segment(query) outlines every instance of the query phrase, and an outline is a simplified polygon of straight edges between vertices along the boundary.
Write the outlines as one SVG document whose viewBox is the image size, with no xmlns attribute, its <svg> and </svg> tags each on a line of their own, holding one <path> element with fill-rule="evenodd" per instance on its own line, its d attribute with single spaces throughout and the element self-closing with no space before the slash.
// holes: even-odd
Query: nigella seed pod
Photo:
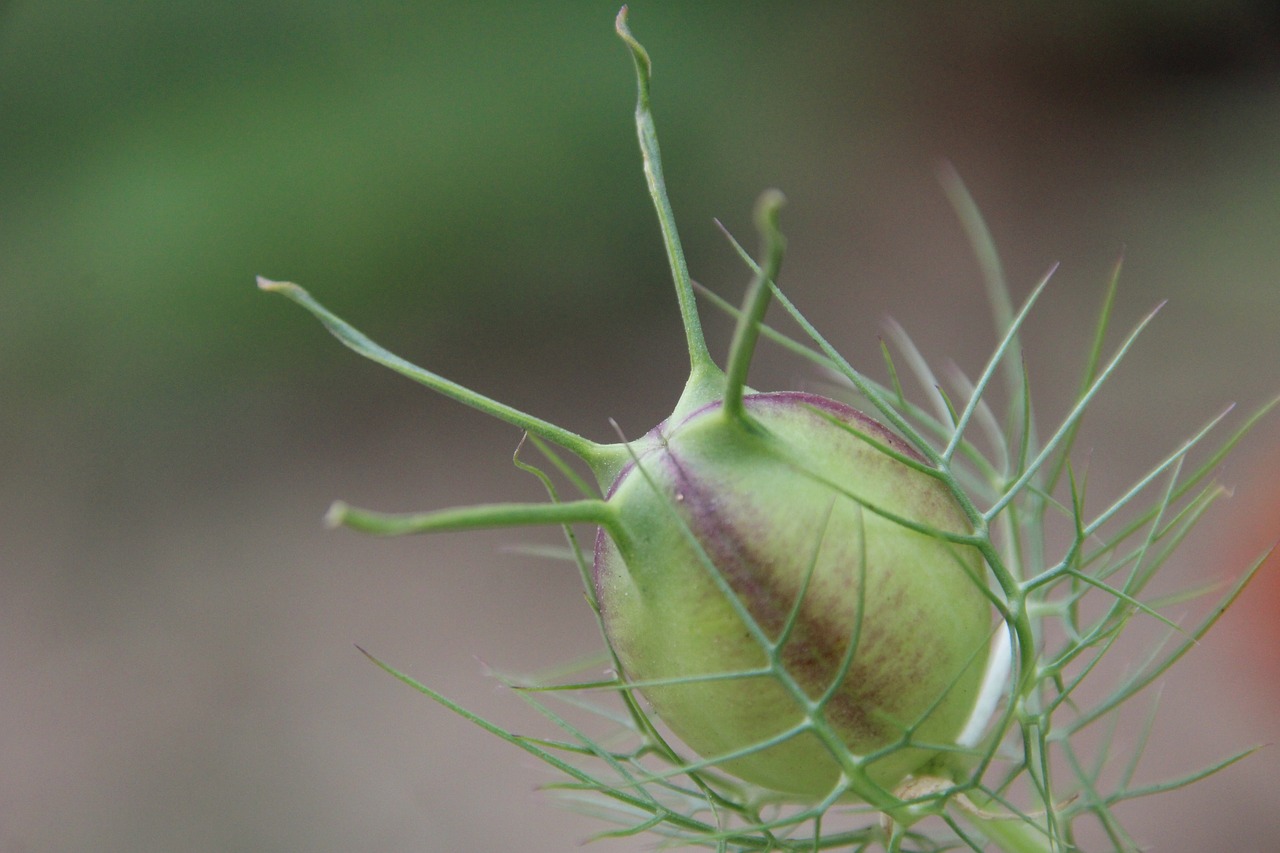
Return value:
<svg viewBox="0 0 1280 853">
<path fill-rule="evenodd" d="M 879 424 L 843 404 L 804 393 L 746 395 L 746 426 L 714 403 L 654 430 L 643 453 L 617 478 L 607 500 L 618 510 L 617 536 L 602 529 L 596 543 L 595 583 L 606 632 L 629 679 L 640 684 L 662 720 L 703 757 L 733 756 L 722 769 L 781 794 L 815 799 L 833 790 L 842 769 L 807 725 L 819 714 L 855 755 L 871 755 L 900 743 L 953 744 L 973 711 L 986 663 L 992 611 L 980 585 L 984 565 L 975 550 L 920 531 L 967 533 L 968 524 L 940 483 L 875 445 L 912 457 L 914 452 Z M 868 762 L 864 770 L 875 783 L 890 788 L 935 757 L 932 749 L 902 746 Z M 770 667 L 792 679 L 819 707 L 811 711 L 798 704 Z M 759 748 L 791 731 L 790 740 Z"/>
<path fill-rule="evenodd" d="M 336 317 L 296 285 L 259 279 L 261 289 L 283 294 L 309 310 L 346 346 L 436 391 L 518 427 L 541 442 L 572 452 L 593 470 L 599 492 L 572 478 L 586 494 L 581 500 L 486 505 L 413 515 L 380 515 L 335 504 L 330 521 L 371 532 L 393 534 L 535 524 L 598 526 L 589 593 L 624 679 L 616 688 L 643 693 L 662 720 L 703 759 L 685 773 L 713 766 L 785 799 L 860 798 L 890 814 L 903 808 L 893 791 L 908 775 L 947 774 L 979 736 L 1008 670 L 1008 650 L 988 651 L 995 629 L 985 563 L 973 546 L 972 520 L 923 454 L 876 421 L 839 402 L 797 392 L 757 393 L 746 388 L 746 376 L 781 261 L 783 241 L 777 227 L 780 193 L 764 193 L 757 213 L 766 248 L 741 311 L 726 370 L 720 370 L 707 351 L 665 189 L 649 105 L 649 58 L 618 17 L 618 29 L 635 62 L 639 87 L 636 119 L 647 179 L 666 241 L 688 346 L 690 377 L 671 417 L 636 441 L 601 445 L 403 361 Z"/>
</svg>

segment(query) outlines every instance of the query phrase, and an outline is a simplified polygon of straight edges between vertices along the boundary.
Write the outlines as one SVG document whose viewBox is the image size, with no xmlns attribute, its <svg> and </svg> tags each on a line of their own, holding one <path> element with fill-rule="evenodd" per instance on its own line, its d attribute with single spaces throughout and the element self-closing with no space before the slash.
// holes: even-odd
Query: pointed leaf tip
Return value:
<svg viewBox="0 0 1280 853">
<path fill-rule="evenodd" d="M 392 672 L 388 666 L 363 647 L 358 644 L 353 644 L 357 650 L 367 659 L 375 665 L 387 672 Z"/>
</svg>

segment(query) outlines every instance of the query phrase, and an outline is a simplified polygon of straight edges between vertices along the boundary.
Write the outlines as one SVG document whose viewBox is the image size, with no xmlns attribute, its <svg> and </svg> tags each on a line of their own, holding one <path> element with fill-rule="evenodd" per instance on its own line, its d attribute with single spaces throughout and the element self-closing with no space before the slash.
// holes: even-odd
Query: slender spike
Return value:
<svg viewBox="0 0 1280 853">
<path fill-rule="evenodd" d="M 761 325 L 773 293 L 770 283 L 776 279 L 785 249 L 785 240 L 779 229 L 778 222 L 780 210 L 786 199 L 778 190 L 768 190 L 760 196 L 756 206 L 757 225 L 762 237 L 764 259 L 750 285 L 735 331 L 730 352 L 723 403 L 723 410 L 726 416 L 739 419 L 744 417 L 743 398 L 748 370 L 761 330 Z"/>
<path fill-rule="evenodd" d="M 1114 264 L 1095 330 L 1094 337 L 1086 361 L 1078 393 L 1083 394 L 1089 387 L 1096 375 L 1111 318 L 1118 289 L 1123 260 L 1123 255 Z M 1051 491 L 1056 487 L 1073 445 L 1078 427 L 1073 427 L 1064 441 L 1055 464 L 1046 481 L 1046 491 Z"/>
<path fill-rule="evenodd" d="M 821 368 L 833 372 L 835 368 L 830 359 L 817 350 L 799 341 L 795 340 L 767 324 L 760 323 L 760 335 L 793 354 L 809 361 Z M 743 315 L 742 309 L 717 294 L 706 286 L 694 281 L 693 286 L 699 297 L 711 303 L 711 305 L 737 322 Z M 752 264 L 753 270 L 758 270 L 758 266 Z"/>
<path fill-rule="evenodd" d="M 771 284 L 773 298 L 822 349 L 817 350 L 762 323 L 761 335 L 819 366 L 836 378 L 842 394 L 851 389 L 859 394 L 916 447 L 925 448 L 923 436 L 910 425 L 916 424 L 945 443 L 952 431 L 951 422 L 943 423 L 905 397 L 895 370 L 890 363 L 893 386 L 885 386 L 864 375 L 856 373 L 848 363 L 840 361 L 835 350 L 823 340 L 816 330 L 777 286 Z M 966 495 L 982 494 L 984 501 L 993 501 L 999 495 L 992 493 L 1004 483 L 990 463 L 974 445 L 964 442 L 958 450 L 974 467 L 979 476 L 965 478 L 972 481 L 962 490 Z M 743 311 L 695 282 L 696 290 L 716 307 L 736 320 L 742 316 Z M 723 225 L 716 222 L 734 250 L 753 272 L 758 272 L 759 265 Z M 936 461 L 937 455 L 931 450 L 924 451 L 927 457 Z M 956 471 L 957 477 L 966 477 L 964 471 Z M 888 355 L 883 341 L 880 348 Z"/>
<path fill-rule="evenodd" d="M 1163 692 L 1163 687 L 1158 687 L 1151 703 L 1151 707 L 1147 714 L 1135 744 L 1121 774 L 1121 780 L 1118 786 L 1119 790 L 1124 791 L 1131 790 L 1131 786 L 1139 764 L 1148 745 L 1155 726 L 1157 712 Z M 1096 775 L 1100 776 L 1101 766 Z M 1099 764 L 1103 763 L 1101 755 Z"/>
<path fill-rule="evenodd" d="M 1207 487 L 1154 538 L 1163 545 L 1157 554 L 1152 555 L 1144 549 L 1132 557 L 1135 565 L 1126 589 L 1135 589 L 1141 593 L 1174 555 L 1217 500 L 1229 494 L 1228 490 L 1216 484 Z M 1162 609 L 1200 598 L 1218 588 L 1218 582 L 1209 582 L 1204 584 L 1184 588 L 1152 598 L 1149 602 L 1151 606 Z"/>
<path fill-rule="evenodd" d="M 1125 684 L 1090 710 L 1082 713 L 1073 725 L 1078 730 L 1122 703 L 1149 685 L 1161 676 L 1199 642 L 1238 597 L 1264 563 L 1269 552 L 1254 562 L 1244 574 L 1222 597 L 1207 617 L 1191 630 L 1184 630 L 1185 639 L 1180 643 L 1161 660 L 1141 670 Z"/>
<path fill-rule="evenodd" d="M 1184 776 L 1137 788 L 1127 789 L 1111 798 L 1115 803 L 1172 791 L 1192 784 L 1213 775 L 1259 751 L 1257 746 L 1236 753 L 1207 767 Z"/>
<path fill-rule="evenodd" d="M 1126 606 L 1144 614 L 1160 622 L 1176 633 L 1183 633 L 1184 629 L 1175 621 L 1161 614 L 1149 605 L 1135 598 L 1130 594 L 1084 573 L 1072 572 L 1073 576 L 1083 583 L 1101 591 L 1115 599 L 1116 604 Z"/>
<path fill-rule="evenodd" d="M 1010 322 L 1002 338 L 979 379 L 964 411 L 959 418 L 952 439 L 941 456 L 950 461 L 963 438 L 966 427 L 974 415 L 985 392 L 1000 364 L 1004 362 L 1007 354 L 1016 347 L 1019 331 L 1036 302 L 1047 286 L 1057 267 L 1056 263 L 1043 277 L 1026 301 L 1020 311 Z"/>
<path fill-rule="evenodd" d="M 536 436 L 527 435 L 529 440 L 553 465 L 584 497 L 588 497 L 599 494 L 599 489 L 593 490 L 586 481 L 545 442 Z M 528 466 L 519 459 L 519 447 L 513 459 L 516 465 L 527 470 L 532 470 L 532 466 Z M 546 479 L 542 478 L 545 484 Z"/>
<path fill-rule="evenodd" d="M 576 564 L 583 582 L 587 600 L 597 618 L 597 623 L 604 636 L 604 627 L 590 568 L 571 523 L 566 523 L 562 525 L 569 549 L 568 558 Z M 523 446 L 523 441 L 513 456 L 513 463 L 518 468 L 531 474 L 540 480 L 552 503 L 561 503 L 555 484 L 545 472 L 520 458 L 520 450 Z M 525 434 L 553 464 L 572 481 L 578 482 L 583 494 L 589 498 L 586 483 L 577 478 L 576 472 L 572 471 L 546 443 Z"/>
<path fill-rule="evenodd" d="M 918 383 L 925 391 L 933 408 L 937 422 L 950 430 L 954 424 L 953 412 L 942 391 L 942 384 L 903 326 L 897 321 L 890 317 L 884 320 L 886 333 L 902 353 L 908 367 L 915 376 Z"/>
<path fill-rule="evenodd" d="M 614 509 L 602 500 L 580 500 L 561 503 L 509 503 L 481 505 L 414 514 L 384 514 L 351 507 L 341 502 L 334 503 L 325 517 L 331 527 L 344 526 L 364 532 L 388 536 L 551 524 L 591 523 L 605 526 L 613 534 L 617 525 Z"/>
<path fill-rule="evenodd" d="M 1185 479 L 1171 497 L 1172 501 L 1180 500 L 1208 477 L 1239 442 L 1274 408 L 1280 404 L 1280 396 L 1268 402 L 1252 414 L 1241 427 L 1237 430 L 1212 453 L 1210 457 Z M 1147 509 L 1129 522 L 1112 537 L 1111 541 L 1116 542 L 1122 541 L 1143 525 L 1149 522 L 1154 514 L 1154 509 Z"/>
<path fill-rule="evenodd" d="M 1122 360 L 1138 337 L 1163 306 L 1162 302 L 1140 321 L 1085 393 L 1080 396 L 1075 405 L 1056 432 L 1015 483 L 1007 489 L 1005 495 L 986 511 L 985 516 L 990 519 L 998 515 L 1037 474 L 1042 468 L 1048 458 L 1061 443 L 1083 414 L 1087 406 Z"/>
<path fill-rule="evenodd" d="M 901 384 L 891 353 L 883 338 L 880 338 L 880 347 L 882 355 L 890 380 L 890 386 L 894 393 L 898 407 L 903 408 L 906 404 L 905 396 Z"/>
<path fill-rule="evenodd" d="M 615 28 L 631 53 L 635 66 L 637 82 L 637 99 L 635 119 L 648 187 L 656 209 L 675 286 L 688 347 L 692 377 L 709 372 L 719 372 L 707 349 L 682 247 L 665 184 L 659 146 L 650 106 L 650 87 L 652 64 L 647 51 L 634 37 L 627 26 L 627 9 L 624 5 L 616 17 Z"/>
<path fill-rule="evenodd" d="M 580 768 L 539 747 L 529 739 L 512 733 L 495 723 L 468 710 L 417 680 L 394 668 L 357 646 L 358 650 L 374 664 L 400 681 L 462 718 L 530 754 L 573 779 L 623 805 L 639 809 L 654 809 L 651 801 L 642 794 L 635 794 L 604 779 L 591 775 Z M 663 810 L 666 821 L 676 827 L 686 829 L 699 835 L 714 832 L 714 827 L 682 814 Z M 575 730 L 571 734 L 589 743 L 585 736 Z"/>
<path fill-rule="evenodd" d="M 939 179 L 964 229 L 981 268 L 997 333 L 1003 336 L 1012 327 L 1014 314 L 1010 295 L 1002 264 L 991 233 L 975 201 L 955 169 L 950 163 L 944 163 L 939 171 Z M 1020 341 L 1015 333 L 1008 349 L 1007 377 L 1011 402 L 1016 401 L 1021 385 L 1017 372 L 1022 356 Z"/>
<path fill-rule="evenodd" d="M 1030 386 L 1030 375 L 1025 362 L 1019 366 L 1020 383 L 1021 387 L 1020 397 L 1022 402 L 1021 408 L 1016 417 L 1018 441 L 1018 451 L 1015 471 L 1020 473 L 1026 469 L 1035 439 L 1034 431 L 1035 427 Z"/>
<path fill-rule="evenodd" d="M 889 398 L 893 392 L 859 373 L 819 334 L 817 330 L 787 297 L 771 283 L 774 298 L 819 348 L 812 361 L 828 368 L 845 380 L 882 414 L 889 423 L 931 460 L 937 461 L 937 455 L 910 422 L 891 404 Z M 735 251 L 754 273 L 761 268 L 730 232 L 717 222 L 722 232 Z M 921 409 L 908 405 L 907 411 L 926 422 L 933 433 L 944 434 L 943 421 L 932 420 Z M 718 304 L 728 313 L 736 318 L 742 313 L 717 298 Z"/>
<path fill-rule="evenodd" d="M 989 467 L 993 471 L 1007 471 L 1009 464 L 1009 451 L 1005 435 L 992 410 L 985 399 L 979 399 L 971 417 L 976 420 L 982 431 L 990 442 L 994 457 Z M 952 376 L 952 384 L 971 399 L 980 393 L 976 384 L 956 366 L 952 364 L 950 372 Z M 967 438 L 957 443 L 957 450 L 962 450 L 966 444 L 972 444 Z M 960 417 L 964 422 L 965 414 Z"/>
<path fill-rule="evenodd" d="M 1140 479 L 1120 498 L 1095 518 L 1084 530 L 1085 535 L 1092 535 L 1134 499 L 1138 493 L 1171 468 L 1179 470 L 1188 453 L 1204 439 L 1226 416 L 1234 408 L 1233 404 L 1213 418 L 1196 434 L 1185 442 Z M 1165 494 L 1164 501 L 1151 508 L 1158 513 L 1166 505 L 1174 500 L 1174 493 Z"/>
<path fill-rule="evenodd" d="M 938 385 L 935 390 L 945 406 L 949 421 L 953 431 L 958 427 L 960 416 L 954 404 L 951 400 L 945 389 L 942 385 Z"/>
<path fill-rule="evenodd" d="M 475 409 L 511 424 L 561 447 L 583 459 L 606 484 L 625 461 L 625 451 L 613 446 L 598 444 L 567 430 L 473 391 L 441 376 L 411 363 L 385 349 L 320 304 L 304 288 L 292 283 L 274 281 L 258 276 L 257 285 L 263 291 L 281 294 L 309 311 L 342 343 L 359 354 L 433 390 Z"/>
</svg>

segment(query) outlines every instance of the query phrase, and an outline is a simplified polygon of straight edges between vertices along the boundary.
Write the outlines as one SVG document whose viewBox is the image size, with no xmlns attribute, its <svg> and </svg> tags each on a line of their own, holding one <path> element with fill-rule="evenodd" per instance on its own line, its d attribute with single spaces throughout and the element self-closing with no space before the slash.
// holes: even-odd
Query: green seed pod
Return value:
<svg viewBox="0 0 1280 853">
<path fill-rule="evenodd" d="M 647 177 L 666 239 L 689 350 L 691 375 L 672 416 L 635 443 L 599 444 L 453 383 L 396 357 L 323 308 L 297 285 L 259 279 L 260 288 L 284 294 L 313 313 L 348 347 L 433 389 L 577 455 L 593 470 L 602 496 L 537 504 L 498 504 L 403 516 L 381 515 L 335 505 L 330 520 L 372 532 L 391 534 L 534 524 L 598 524 L 591 590 L 605 635 L 630 686 L 644 694 L 665 723 L 709 764 L 787 799 L 861 798 L 889 812 L 900 809 L 892 790 L 910 774 L 943 773 L 958 746 L 976 743 L 1002 685 L 1009 654 L 999 645 L 988 653 L 993 624 L 984 566 L 963 509 L 917 451 L 877 422 L 838 402 L 803 393 L 756 393 L 746 388 L 746 375 L 780 264 L 783 240 L 776 226 L 781 195 L 765 193 L 758 212 L 766 250 L 741 312 L 726 371 L 708 355 L 666 194 L 648 102 L 649 60 L 619 16 L 618 29 L 634 58 L 640 88 L 636 117 Z"/>
<path fill-rule="evenodd" d="M 980 587 L 983 565 L 975 550 L 918 530 L 967 533 L 965 519 L 940 483 L 874 445 L 911 458 L 916 454 L 878 423 L 839 403 L 803 393 L 749 394 L 744 400 L 748 421 L 726 416 L 720 403 L 705 406 L 678 423 L 659 425 L 634 465 L 621 473 L 607 500 L 618 512 L 617 534 L 599 533 L 594 574 L 605 629 L 629 679 L 642 683 L 675 682 L 643 689 L 660 716 L 690 747 L 706 758 L 747 753 L 724 764 L 724 769 L 773 791 L 806 798 L 822 797 L 835 787 L 841 768 L 812 731 L 754 752 L 755 746 L 804 727 L 814 713 L 825 718 L 853 754 L 866 756 L 907 740 L 923 744 L 953 744 L 971 715 L 980 688 L 991 627 L 990 605 Z M 865 767 L 872 780 L 888 789 L 934 757 L 931 749 L 910 747 L 891 750 Z M 806 710 L 769 671 L 782 670 L 818 707 Z M 763 637 L 743 620 L 744 609 Z"/>
</svg>

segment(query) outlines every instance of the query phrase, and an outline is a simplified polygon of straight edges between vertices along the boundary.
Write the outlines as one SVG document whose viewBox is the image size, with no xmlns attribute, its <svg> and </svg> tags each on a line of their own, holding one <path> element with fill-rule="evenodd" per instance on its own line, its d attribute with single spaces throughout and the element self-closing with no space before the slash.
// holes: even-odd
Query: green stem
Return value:
<svg viewBox="0 0 1280 853">
<path fill-rule="evenodd" d="M 738 318 L 728 360 L 723 409 L 726 416 L 739 419 L 744 418 L 743 399 L 748 371 L 761 330 L 762 323 L 773 294 L 771 283 L 777 278 L 785 248 L 785 240 L 778 226 L 779 210 L 786 200 L 780 191 L 770 190 L 762 194 L 756 205 L 756 221 L 764 242 L 763 261 L 758 267 L 744 301 L 744 307 Z"/>
<path fill-rule="evenodd" d="M 665 185 L 658 141 L 650 107 L 650 84 L 652 65 L 647 51 L 632 35 L 626 24 L 627 10 L 625 6 L 619 11 L 615 24 L 617 32 L 629 49 L 635 65 L 638 91 L 635 118 L 647 184 L 656 209 L 675 286 L 688 347 L 692 379 L 704 374 L 719 372 L 707 349 L 681 243 Z"/>
<path fill-rule="evenodd" d="M 454 382 L 409 362 L 385 349 L 320 304 L 303 288 L 293 283 L 272 281 L 260 276 L 258 282 L 259 289 L 284 295 L 310 312 L 342 343 L 362 356 L 387 367 L 435 391 L 473 408 L 511 424 L 561 447 L 583 459 L 593 470 L 603 485 L 607 485 L 630 457 L 626 449 L 619 445 L 602 445 L 466 388 Z"/>
</svg>

